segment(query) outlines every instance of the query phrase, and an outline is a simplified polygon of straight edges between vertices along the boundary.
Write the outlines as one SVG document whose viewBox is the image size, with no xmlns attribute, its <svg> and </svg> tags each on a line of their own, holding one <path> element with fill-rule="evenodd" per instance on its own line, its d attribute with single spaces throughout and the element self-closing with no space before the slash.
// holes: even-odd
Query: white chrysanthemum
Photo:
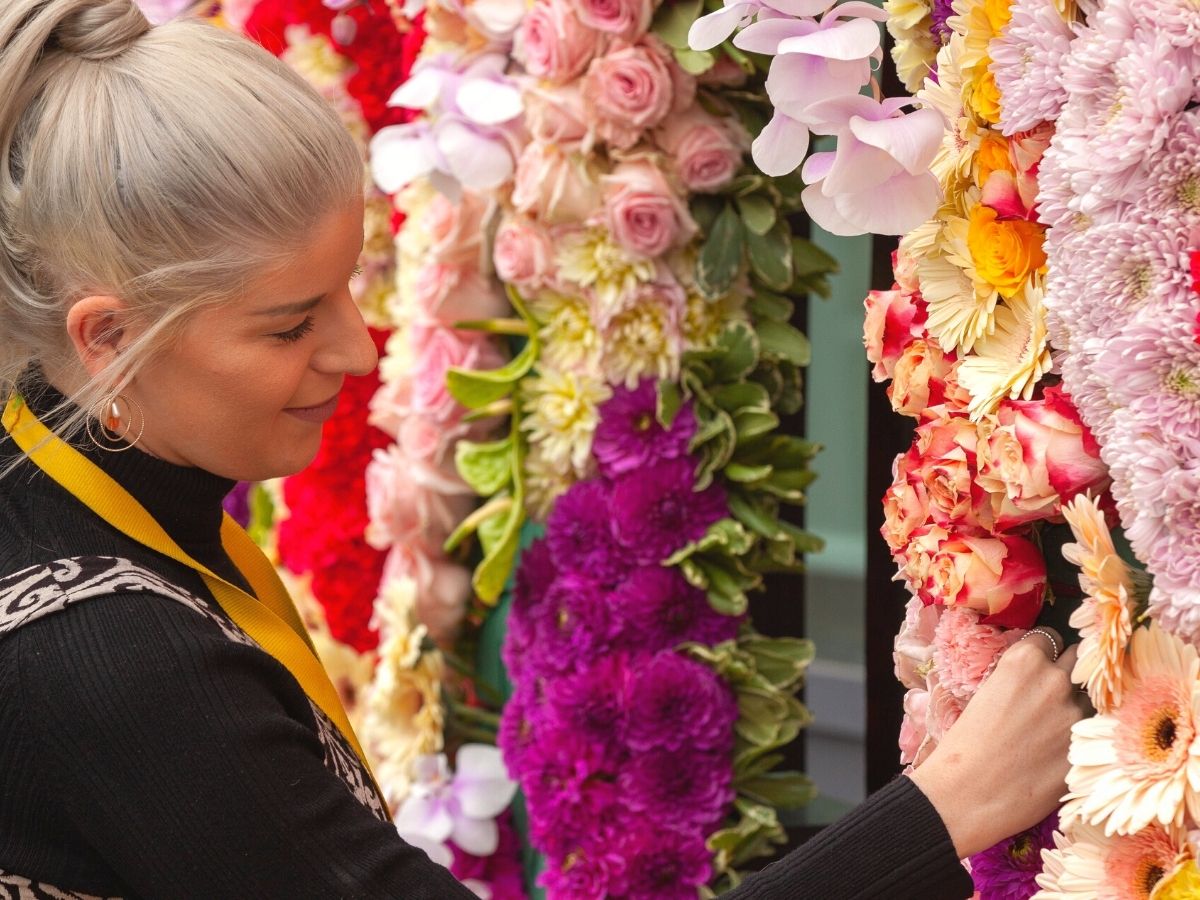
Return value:
<svg viewBox="0 0 1200 900">
<path fill-rule="evenodd" d="M 977 277 L 968 242 L 969 220 L 949 214 L 942 219 L 933 248 L 917 264 L 922 296 L 928 305 L 927 329 L 945 351 L 969 352 L 978 340 L 994 330 L 994 315 L 999 295 L 995 288 Z"/>
<path fill-rule="evenodd" d="M 1151 826 L 1133 836 L 1106 836 L 1102 830 L 1086 825 L 1078 825 L 1067 834 L 1054 832 L 1055 848 L 1042 850 L 1044 869 L 1036 878 L 1040 890 L 1031 900 L 1149 900 L 1155 888 L 1180 864 L 1190 858 L 1186 833 L 1182 828 Z"/>
<path fill-rule="evenodd" d="M 930 3 L 925 0 L 885 0 L 883 6 L 888 15 L 887 28 L 894 40 L 891 52 L 900 79 L 910 93 L 915 93 L 920 89 L 929 73 L 936 56 L 937 48 L 931 32 L 932 20 Z"/>
<path fill-rule="evenodd" d="M 613 240 L 607 231 L 601 228 L 589 228 L 562 238 L 557 255 L 558 277 L 591 289 L 596 298 L 595 319 L 600 324 L 626 306 L 630 298 L 643 284 L 653 280 L 656 274 L 656 263 L 628 252 Z"/>
<path fill-rule="evenodd" d="M 1063 508 L 1063 514 L 1077 542 L 1064 545 L 1061 552 L 1067 561 L 1080 568 L 1079 582 L 1086 598 L 1070 617 L 1070 625 L 1080 632 L 1081 638 L 1077 660 L 1072 673 L 1072 681 L 1086 687 L 1093 704 L 1100 713 L 1108 713 L 1121 703 L 1123 690 L 1126 652 L 1133 628 L 1133 584 L 1128 566 L 1117 553 L 1103 513 L 1093 497 L 1081 494 Z"/>
<path fill-rule="evenodd" d="M 1196 732 L 1200 711 L 1200 660 L 1195 649 L 1153 624 L 1134 633 L 1130 645 L 1124 697 L 1119 709 L 1078 722 L 1072 729 L 1066 801 L 1060 817 L 1068 830 L 1079 821 L 1103 828 L 1105 834 L 1133 835 L 1155 822 L 1165 827 L 1182 827 L 1186 816 L 1200 814 L 1200 735 Z"/>
<path fill-rule="evenodd" d="M 605 377 L 610 384 L 621 384 L 630 389 L 634 389 L 643 377 L 671 380 L 677 378 L 682 351 L 681 320 L 686 310 L 678 308 L 687 302 L 679 289 L 666 294 L 647 294 L 613 317 L 604 330 L 602 366 Z"/>
<path fill-rule="evenodd" d="M 1002 33 L 990 46 L 991 70 L 1001 94 L 1000 126 L 1005 135 L 1012 135 L 1056 118 L 1068 96 L 1062 82 L 1062 69 L 1074 34 L 1053 0 L 1016 0 L 1011 9 L 1011 20 Z"/>
<path fill-rule="evenodd" d="M 522 407 L 525 414 L 521 420 L 521 429 L 528 432 L 530 443 L 540 446 L 541 452 L 547 463 L 561 470 L 571 470 L 581 475 L 589 465 L 593 435 L 599 420 L 599 406 L 611 396 L 611 391 L 602 379 L 585 373 L 563 372 L 545 368 L 535 377 L 527 380 L 523 385 Z"/>
<path fill-rule="evenodd" d="M 536 521 L 544 521 L 551 511 L 558 498 L 563 494 L 579 479 L 591 475 L 589 470 L 578 477 L 569 466 L 565 467 L 553 464 L 545 458 L 540 445 L 533 444 L 524 460 L 526 507 L 532 519 Z"/>
<path fill-rule="evenodd" d="M 1003 399 L 1030 399 L 1038 382 L 1051 368 L 1052 362 L 1047 340 L 1041 288 L 1030 282 L 1017 294 L 995 309 L 993 332 L 982 337 L 976 342 L 972 353 L 964 358 L 957 371 L 958 382 L 971 394 L 969 411 L 974 421 L 994 411 Z"/>
<path fill-rule="evenodd" d="M 599 374 L 600 338 L 585 300 L 579 297 L 571 297 L 552 291 L 541 291 L 531 304 L 531 311 L 542 324 L 538 334 L 542 338 L 541 358 L 548 367 L 560 371 L 575 371 L 594 375 Z"/>
</svg>

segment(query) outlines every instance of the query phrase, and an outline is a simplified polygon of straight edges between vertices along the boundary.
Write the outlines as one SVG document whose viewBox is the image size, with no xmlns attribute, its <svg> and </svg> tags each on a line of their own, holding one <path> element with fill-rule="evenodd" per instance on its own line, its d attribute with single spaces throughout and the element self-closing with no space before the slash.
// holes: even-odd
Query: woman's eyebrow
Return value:
<svg viewBox="0 0 1200 900">
<path fill-rule="evenodd" d="M 323 298 L 319 296 L 313 298 L 254 311 L 255 316 L 271 316 L 294 315 L 311 311 Z"/>
</svg>

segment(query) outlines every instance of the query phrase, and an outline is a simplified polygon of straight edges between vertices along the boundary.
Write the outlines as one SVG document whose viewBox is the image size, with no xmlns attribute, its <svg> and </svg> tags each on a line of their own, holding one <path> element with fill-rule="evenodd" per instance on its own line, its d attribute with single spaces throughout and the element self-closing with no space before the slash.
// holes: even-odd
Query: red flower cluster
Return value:
<svg viewBox="0 0 1200 900">
<path fill-rule="evenodd" d="M 347 91 L 358 101 L 372 134 L 387 125 L 398 124 L 411 118 L 410 112 L 386 106 L 392 93 L 407 77 L 424 37 L 424 31 L 418 27 L 405 34 L 398 30 L 385 3 L 361 4 L 344 11 L 355 23 L 355 37 L 347 44 L 337 44 L 332 35 L 332 24 L 336 14 L 319 0 L 260 0 L 243 26 L 246 34 L 276 55 L 281 55 L 287 47 L 286 28 L 303 24 L 313 33 L 328 36 L 338 49 L 356 68 L 347 82 Z"/>
<path fill-rule="evenodd" d="M 389 445 L 389 436 L 367 423 L 369 401 L 380 385 L 377 373 L 366 376 L 347 378 L 336 413 L 324 426 L 322 447 L 308 469 L 283 481 L 283 496 L 290 515 L 278 527 L 278 546 L 281 563 L 297 574 L 312 573 L 312 592 L 325 611 L 332 636 L 362 652 L 376 647 L 379 636 L 369 625 L 387 554 L 370 547 L 363 536 L 368 523 L 364 473 L 374 450 Z M 381 354 L 389 333 L 372 329 L 372 336 Z"/>
</svg>

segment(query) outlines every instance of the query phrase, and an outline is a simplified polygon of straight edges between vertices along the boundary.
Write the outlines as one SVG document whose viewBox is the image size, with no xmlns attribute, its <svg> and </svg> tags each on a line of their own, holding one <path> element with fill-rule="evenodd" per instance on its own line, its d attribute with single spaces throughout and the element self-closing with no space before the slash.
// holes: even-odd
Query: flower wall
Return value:
<svg viewBox="0 0 1200 900">
<path fill-rule="evenodd" d="M 979 898 L 1197 897 L 1198 729 L 1200 611 L 1196 601 L 1195 439 L 1200 161 L 1196 151 L 1200 9 L 1191 3 L 1061 2 L 1054 0 L 887 0 L 893 63 L 916 103 L 908 114 L 897 100 L 844 96 L 862 82 L 844 61 L 879 49 L 859 22 L 875 15 L 846 2 L 823 13 L 793 4 L 729 3 L 706 20 L 723 35 L 741 25 L 735 45 L 777 53 L 772 70 L 819 73 L 842 97 L 805 106 L 792 79 L 772 95 L 779 129 L 835 135 L 835 151 L 811 157 L 802 170 L 810 212 L 832 230 L 904 234 L 894 257 L 895 286 L 868 296 L 864 339 L 876 381 L 885 381 L 894 411 L 917 420 L 913 446 L 896 460 L 882 530 L 911 596 L 895 647 L 896 676 L 907 686 L 900 762 L 919 766 L 954 722 L 1004 650 L 1038 621 L 1051 622 L 1082 640 L 1073 676 L 1096 710 L 1073 730 L 1065 804 L 1055 817 L 969 860 Z M 888 171 L 900 202 L 886 215 L 861 206 L 862 193 Z M 794 168 L 765 131 L 754 145 L 764 172 Z M 695 29 L 693 47 L 712 39 Z"/>
</svg>

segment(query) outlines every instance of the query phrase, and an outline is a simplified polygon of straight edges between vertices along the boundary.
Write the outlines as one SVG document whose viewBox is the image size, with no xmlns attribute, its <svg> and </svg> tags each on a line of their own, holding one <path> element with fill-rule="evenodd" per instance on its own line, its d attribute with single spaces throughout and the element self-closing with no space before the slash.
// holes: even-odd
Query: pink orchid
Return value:
<svg viewBox="0 0 1200 900">
<path fill-rule="evenodd" d="M 857 96 L 823 104 L 816 112 L 832 122 L 844 117 L 845 125 L 837 131 L 838 144 L 836 152 L 816 153 L 806 162 L 801 176 L 808 185 L 802 195 L 806 210 L 817 224 L 834 234 L 849 235 L 870 232 L 881 234 L 902 234 L 925 222 L 941 202 L 941 189 L 929 167 L 940 146 L 945 128 L 943 116 L 935 110 L 924 107 L 906 115 L 900 111 L 907 101 L 893 98 L 880 103 L 866 97 Z"/>
</svg>

